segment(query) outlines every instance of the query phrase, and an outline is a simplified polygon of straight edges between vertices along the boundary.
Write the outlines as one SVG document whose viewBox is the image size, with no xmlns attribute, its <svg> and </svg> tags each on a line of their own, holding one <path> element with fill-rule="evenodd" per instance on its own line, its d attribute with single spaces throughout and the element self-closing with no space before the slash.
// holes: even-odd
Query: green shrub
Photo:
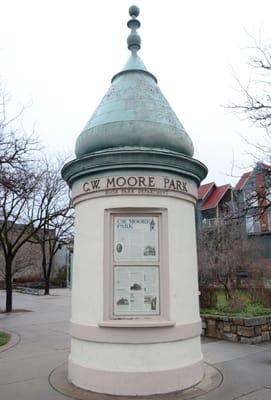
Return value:
<svg viewBox="0 0 271 400">
<path fill-rule="evenodd" d="M 271 315 L 271 289 L 261 288 L 254 288 L 254 290 L 239 290 L 236 297 L 232 301 L 227 301 L 226 299 L 224 290 L 217 290 L 217 301 L 216 305 L 210 306 L 201 306 L 201 314 L 211 314 L 240 316 L 244 317 L 266 315 Z"/>
<path fill-rule="evenodd" d="M 246 303 L 239 297 L 235 297 L 237 298 L 230 299 L 227 304 L 226 308 L 227 312 L 232 313 L 240 313 L 245 312 L 246 308 Z"/>
</svg>

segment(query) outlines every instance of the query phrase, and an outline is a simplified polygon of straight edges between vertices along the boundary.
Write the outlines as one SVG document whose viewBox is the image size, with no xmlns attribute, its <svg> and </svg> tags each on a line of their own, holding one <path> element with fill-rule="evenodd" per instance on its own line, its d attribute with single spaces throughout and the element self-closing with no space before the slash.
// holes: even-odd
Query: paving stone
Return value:
<svg viewBox="0 0 271 400">
<path fill-rule="evenodd" d="M 216 320 L 210 319 L 208 319 L 207 322 L 206 335 L 209 337 L 217 338 L 221 338 L 223 337 L 221 332 L 219 330 L 217 326 L 217 324 Z"/>
<path fill-rule="evenodd" d="M 254 328 L 255 327 L 248 327 L 238 326 L 237 331 L 237 332 L 239 336 L 252 337 L 255 335 Z"/>
<path fill-rule="evenodd" d="M 242 325 L 240 326 L 244 325 L 244 319 L 240 318 L 233 318 L 232 321 L 233 324 L 236 325 Z"/>
<path fill-rule="evenodd" d="M 48 373 L 59 366 L 68 355 L 70 306 L 69 307 L 70 293 L 68 289 L 52 291 L 55 296 L 34 296 L 14 293 L 14 307 L 30 309 L 34 312 L 10 315 L 0 315 L 0 327 L 19 333 L 22 341 L 13 348 L 0 353 L 0 376 L 2 384 L 0 386 L 0 400 L 63 400 L 68 398 L 51 388 L 48 382 Z M 222 384 L 213 391 L 206 393 L 204 387 L 200 387 L 199 400 L 230 400 L 240 398 L 240 400 L 271 400 L 271 395 L 266 386 L 271 386 L 271 341 L 255 345 L 235 343 L 228 341 L 203 338 L 202 349 L 206 362 L 214 365 L 222 373 L 224 378 Z M 173 394 L 166 396 L 157 396 L 156 400 L 184 400 L 182 395 Z M 121 399 L 111 396 L 102 396 L 104 400 L 119 400 Z M 4 304 L 4 293 L 0 292 L 0 306 Z M 191 396 L 186 398 L 193 398 L 195 391 L 191 389 Z M 232 323 L 235 328 L 242 327 L 242 323 L 236 325 Z M 255 397 L 243 397 L 251 395 Z M 244 339 L 254 339 L 248 337 Z"/>
<path fill-rule="evenodd" d="M 231 325 L 228 323 L 224 323 L 224 324 L 223 328 L 224 332 L 231 332 Z"/>
<path fill-rule="evenodd" d="M 255 334 L 256 336 L 261 335 L 262 330 L 262 326 L 264 325 L 258 325 L 260 326 L 255 326 L 254 330 L 255 328 Z"/>
<path fill-rule="evenodd" d="M 222 321 L 226 322 L 230 321 L 230 318 L 227 316 L 219 316 L 219 319 Z"/>
<path fill-rule="evenodd" d="M 235 400 L 239 400 L 237 399 L 244 400 L 270 400 L 271 398 L 271 390 L 267 388 L 264 388 L 257 390 L 247 394 L 235 398 Z"/>
<path fill-rule="evenodd" d="M 241 337 L 240 339 L 240 343 L 249 344 L 258 344 L 262 342 L 262 336 L 258 336 L 256 337 L 250 337 L 252 338 L 245 337 Z"/>
<path fill-rule="evenodd" d="M 230 332 L 231 333 L 224 332 L 223 338 L 226 340 L 228 340 L 234 342 L 238 342 L 238 335 Z"/>
<path fill-rule="evenodd" d="M 244 322 L 245 326 L 252 326 L 261 325 L 266 323 L 266 317 L 260 316 L 261 317 L 256 317 L 244 318 Z"/>
<path fill-rule="evenodd" d="M 269 341 L 270 339 L 270 332 L 266 331 L 262 332 L 261 338 L 262 336 L 262 341 Z"/>
</svg>

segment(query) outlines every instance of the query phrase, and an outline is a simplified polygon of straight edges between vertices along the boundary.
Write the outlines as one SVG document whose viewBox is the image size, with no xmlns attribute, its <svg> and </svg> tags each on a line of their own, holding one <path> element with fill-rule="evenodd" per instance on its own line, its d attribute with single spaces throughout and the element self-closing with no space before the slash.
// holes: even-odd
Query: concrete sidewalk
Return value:
<svg viewBox="0 0 271 400">
<path fill-rule="evenodd" d="M 4 351 L 0 351 L 0 400 L 50 400 L 67 399 L 67 397 L 54 390 L 49 383 L 48 377 L 52 370 L 66 362 L 69 351 L 69 336 L 68 329 L 69 325 L 70 293 L 68 289 L 51 290 L 51 296 L 37 296 L 25 294 L 14 293 L 14 309 L 32 310 L 29 312 L 16 312 L 10 315 L 0 314 L 0 328 L 16 333 L 14 346 Z M 203 339 L 203 352 L 206 363 L 214 366 L 220 370 L 223 376 L 223 383 L 214 390 L 197 398 L 201 400 L 231 400 L 235 399 L 250 400 L 271 400 L 271 343 L 269 342 L 258 345 L 247 345 L 213 340 Z M 4 308 L 5 292 L 0 292 L 0 309 Z M 183 399 L 180 394 L 179 399 Z"/>
</svg>

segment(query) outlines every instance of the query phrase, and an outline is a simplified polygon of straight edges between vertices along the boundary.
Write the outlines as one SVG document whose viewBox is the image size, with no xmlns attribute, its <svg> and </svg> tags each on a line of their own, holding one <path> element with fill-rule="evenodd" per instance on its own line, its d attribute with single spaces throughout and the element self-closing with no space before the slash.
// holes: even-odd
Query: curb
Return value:
<svg viewBox="0 0 271 400">
<path fill-rule="evenodd" d="M 4 328 L 0 327 L 0 330 L 10 335 L 10 339 L 6 345 L 0 346 L 0 353 L 1 353 L 10 349 L 16 345 L 21 341 L 21 337 L 17 333 L 7 330 Z"/>
</svg>

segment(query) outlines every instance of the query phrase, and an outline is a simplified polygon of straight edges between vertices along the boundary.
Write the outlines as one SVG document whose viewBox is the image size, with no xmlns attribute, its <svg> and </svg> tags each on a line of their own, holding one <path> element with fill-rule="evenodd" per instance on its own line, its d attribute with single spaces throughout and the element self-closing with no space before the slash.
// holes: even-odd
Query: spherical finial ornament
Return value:
<svg viewBox="0 0 271 400">
<path fill-rule="evenodd" d="M 139 7 L 135 6 L 137 5 L 134 5 L 130 6 L 129 10 L 129 14 L 131 17 L 135 17 L 135 18 L 139 16 L 140 11 Z"/>
<path fill-rule="evenodd" d="M 141 40 L 140 36 L 136 33 L 132 33 L 128 36 L 127 41 L 128 49 L 131 50 L 139 50 L 141 46 Z"/>
<path fill-rule="evenodd" d="M 131 19 L 127 22 L 127 26 L 131 29 L 131 31 L 127 39 L 128 49 L 134 53 L 138 51 L 140 49 L 141 45 L 141 39 L 137 32 L 137 30 L 140 26 L 140 21 L 136 18 L 139 14 L 139 8 L 134 5 L 129 8 L 129 13 L 131 17 Z"/>
</svg>

